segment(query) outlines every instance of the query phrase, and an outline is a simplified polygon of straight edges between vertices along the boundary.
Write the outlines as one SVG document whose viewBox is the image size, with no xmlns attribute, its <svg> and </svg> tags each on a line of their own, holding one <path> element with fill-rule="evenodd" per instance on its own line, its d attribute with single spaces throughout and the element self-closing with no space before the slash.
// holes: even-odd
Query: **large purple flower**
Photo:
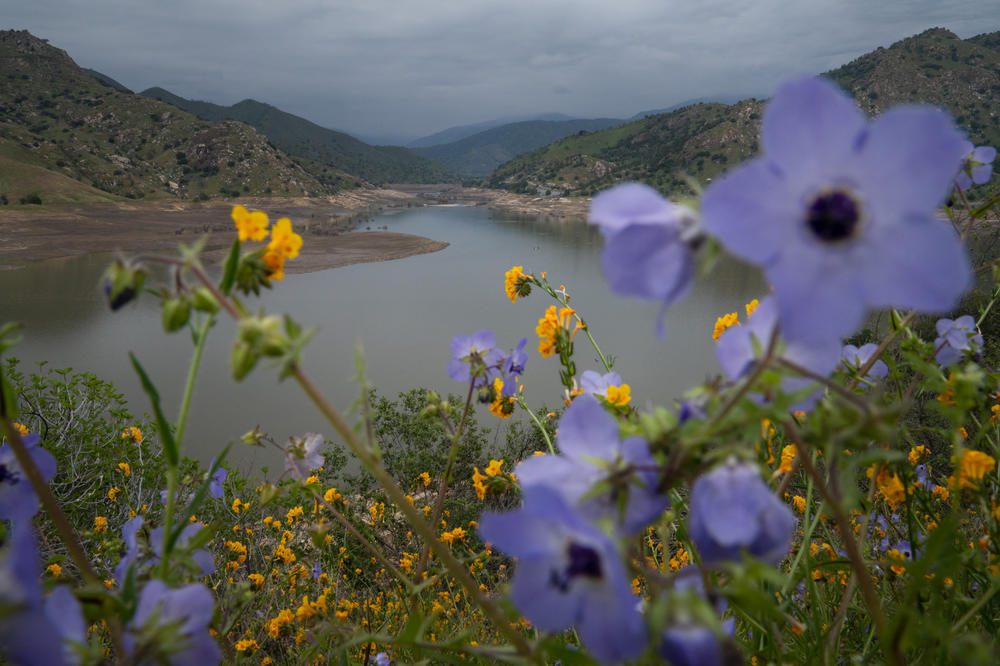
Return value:
<svg viewBox="0 0 1000 666">
<path fill-rule="evenodd" d="M 963 147 L 965 156 L 962 161 L 962 165 L 955 179 L 955 186 L 962 191 L 967 190 L 974 185 L 984 184 L 990 180 L 992 173 L 992 164 L 996 157 L 996 148 L 989 146 L 974 147 L 971 142 L 966 141 Z"/>
<path fill-rule="evenodd" d="M 614 662 L 635 658 L 645 650 L 646 630 L 619 555 L 610 540 L 570 508 L 559 494 L 547 486 L 536 485 L 524 488 L 524 502 L 519 510 L 506 513 L 484 513 L 480 521 L 479 536 L 518 560 L 511 585 L 511 601 L 525 617 L 542 630 L 556 633 L 575 625 L 583 642 L 592 655 L 601 661 Z"/>
<path fill-rule="evenodd" d="M 138 533 L 144 522 L 144 518 L 139 514 L 125 523 L 121 528 L 122 538 L 126 547 L 126 551 L 119 563 L 114 570 L 115 578 L 119 585 L 123 585 L 128 569 L 137 559 L 139 555 Z"/>
<path fill-rule="evenodd" d="M 605 238 L 602 266 L 611 289 L 618 294 L 663 302 L 663 310 L 687 294 L 693 274 L 692 250 L 682 237 L 686 228 L 693 225 L 694 216 L 693 212 L 664 198 L 651 187 L 638 183 L 626 183 L 600 193 L 592 201 L 588 220 L 599 226 Z"/>
<path fill-rule="evenodd" d="M 942 367 L 948 367 L 957 363 L 965 356 L 973 356 L 981 352 L 984 342 L 984 338 L 977 328 L 975 320 L 971 315 L 964 315 L 954 320 L 946 318 L 939 319 L 936 323 L 936 328 L 938 335 L 934 342 L 934 347 L 938 350 L 935 358 Z"/>
<path fill-rule="evenodd" d="M 593 396 L 583 395 L 576 398 L 559 421 L 557 441 L 561 454 L 530 457 L 519 464 L 514 473 L 522 486 L 543 485 L 551 487 L 569 503 L 594 520 L 610 520 L 621 532 L 630 534 L 649 524 L 669 505 L 668 497 L 657 491 L 655 462 L 650 453 L 646 440 L 636 435 L 621 439 L 617 422 Z M 594 486 L 601 481 L 608 481 L 609 489 L 591 496 Z M 619 502 L 627 496 L 627 502 Z"/>
<path fill-rule="evenodd" d="M 202 584 L 192 584 L 176 589 L 170 589 L 160 580 L 150 580 L 143 589 L 135 613 L 129 624 L 124 638 L 127 650 L 132 651 L 140 646 L 149 657 L 153 654 L 168 655 L 169 663 L 181 666 L 197 666 L 220 663 L 222 653 L 207 629 L 214 611 L 213 594 Z M 155 635 L 159 643 L 152 645 L 136 645 L 141 639 Z M 169 625 L 174 627 L 169 633 L 165 630 Z"/>
<path fill-rule="evenodd" d="M 693 485 L 689 502 L 688 531 L 704 563 L 711 564 L 726 561 L 740 561 L 744 552 L 776 566 L 789 551 L 796 519 L 789 507 L 777 499 L 763 481 L 757 468 L 732 460 L 697 479 Z"/>
<path fill-rule="evenodd" d="M 965 251 L 951 225 L 934 217 L 966 152 L 963 138 L 944 112 L 930 107 L 900 107 L 888 111 L 869 124 L 850 98 L 824 79 L 806 78 L 784 83 L 766 109 L 761 130 L 763 156 L 729 172 L 706 191 L 702 200 L 703 224 L 731 253 L 762 266 L 777 296 L 782 332 L 790 341 L 817 342 L 846 336 L 857 328 L 869 307 L 901 307 L 932 311 L 950 310 L 970 282 L 970 267 Z"/>
<path fill-rule="evenodd" d="M 760 302 L 745 324 L 730 327 L 721 334 L 716 345 L 716 356 L 728 380 L 735 381 L 747 375 L 770 345 L 774 335 L 778 335 L 778 304 L 774 298 L 769 296 Z M 780 356 L 797 365 L 816 374 L 826 376 L 835 368 L 840 358 L 840 344 L 834 338 L 813 344 L 791 341 L 779 347 L 778 351 Z M 788 377 L 782 380 L 782 390 L 789 394 L 801 390 L 814 383 L 812 379 L 805 377 Z M 822 395 L 821 388 L 791 406 L 792 411 L 809 410 Z"/>
<path fill-rule="evenodd" d="M 39 501 L 29 480 L 17 460 L 12 447 L 8 443 L 0 447 L 0 519 L 12 520 L 16 523 L 29 521 L 39 510 Z M 39 445 L 39 436 L 33 433 L 23 437 L 22 441 L 28 450 L 31 457 L 46 482 L 50 481 L 56 472 L 56 462 L 52 455 Z"/>
</svg>

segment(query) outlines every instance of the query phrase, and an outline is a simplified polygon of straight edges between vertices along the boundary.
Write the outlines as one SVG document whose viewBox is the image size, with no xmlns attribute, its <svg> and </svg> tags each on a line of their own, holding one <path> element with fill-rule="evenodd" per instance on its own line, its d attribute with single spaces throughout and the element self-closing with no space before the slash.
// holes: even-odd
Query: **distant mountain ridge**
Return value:
<svg viewBox="0 0 1000 666">
<path fill-rule="evenodd" d="M 641 180 L 670 195 L 691 194 L 690 180 L 703 183 L 759 152 L 758 134 L 763 102 L 751 98 L 732 105 L 711 103 L 697 104 L 581 137 L 573 136 L 524 154 L 499 167 L 488 179 L 487 185 L 522 192 L 548 191 L 587 196 L 625 180 Z M 854 96 L 862 110 L 873 114 L 900 103 L 929 103 L 948 109 L 976 145 L 1000 145 L 1000 32 L 983 34 L 964 41 L 945 29 L 933 28 L 862 56 L 825 74 Z"/>
<path fill-rule="evenodd" d="M 335 168 L 360 177 L 373 184 L 396 183 L 429 183 L 449 180 L 450 175 L 444 166 L 433 162 L 406 148 L 387 146 L 371 146 L 347 134 L 322 127 L 305 119 L 256 100 L 246 99 L 232 106 L 223 106 L 207 102 L 187 100 L 161 88 L 156 87 L 141 91 L 141 95 L 166 102 L 204 119 L 211 120 L 231 119 L 247 123 L 267 137 L 273 144 L 284 152 Z"/>
<path fill-rule="evenodd" d="M 508 124 L 486 130 L 452 143 L 414 149 L 421 155 L 440 162 L 453 171 L 466 176 L 481 177 L 489 176 L 499 165 L 523 153 L 552 143 L 569 135 L 594 132 L 621 124 L 621 119 L 599 118 L 595 119 L 578 119 L 558 121 L 527 121 Z"/>
<path fill-rule="evenodd" d="M 551 121 L 574 120 L 571 116 L 560 113 L 547 113 L 527 116 L 498 118 L 471 124 L 452 127 L 408 142 L 406 146 L 410 148 L 423 148 L 455 142 L 478 133 L 497 127 L 514 123 L 529 121 Z"/>
</svg>

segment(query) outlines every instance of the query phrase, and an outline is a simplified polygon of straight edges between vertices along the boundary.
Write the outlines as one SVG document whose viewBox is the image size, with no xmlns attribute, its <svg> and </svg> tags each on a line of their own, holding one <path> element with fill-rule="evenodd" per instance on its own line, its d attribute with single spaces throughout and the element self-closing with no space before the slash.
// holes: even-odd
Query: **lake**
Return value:
<svg viewBox="0 0 1000 666">
<path fill-rule="evenodd" d="M 553 285 L 564 284 L 572 296 L 571 305 L 586 319 L 595 338 L 632 388 L 633 405 L 670 404 L 686 389 L 719 372 L 711 336 L 716 318 L 726 312 L 743 311 L 743 304 L 767 292 L 757 269 L 722 260 L 710 280 L 696 285 L 687 299 L 667 313 L 668 338 L 659 340 L 654 333 L 659 304 L 615 297 L 604 283 L 600 268 L 602 240 L 597 229 L 586 224 L 499 219 L 483 207 L 436 206 L 392 211 L 371 220 L 371 226 L 450 242 L 446 250 L 394 261 L 354 265 L 300 275 L 290 275 L 258 300 L 246 299 L 248 309 L 289 314 L 302 324 L 320 329 L 305 352 L 303 366 L 338 408 L 346 409 L 355 398 L 355 344 L 364 345 L 369 380 L 387 397 L 417 386 L 464 394 L 465 388 L 447 378 L 450 338 L 485 328 L 495 331 L 500 345 L 508 350 L 522 337 L 528 337 L 529 360 L 523 377 L 528 404 L 557 404 L 561 398 L 557 358 L 541 359 L 534 330 L 538 320 L 553 301 L 541 291 L 512 304 L 504 294 L 504 272 L 516 264 L 531 272 L 547 271 Z M 24 340 L 12 353 L 23 360 L 21 370 L 31 370 L 33 361 L 48 360 L 52 366 L 92 372 L 113 382 L 127 395 L 132 412 L 140 414 L 150 411 L 127 357 L 133 350 L 158 386 L 169 416 L 176 414 L 191 352 L 190 336 L 184 332 L 163 334 L 157 299 L 148 296 L 116 313 L 109 311 L 97 285 L 110 258 L 94 255 L 41 263 L 0 273 L 0 320 L 25 323 Z M 280 441 L 310 431 L 334 434 L 293 382 L 277 383 L 276 372 L 265 361 L 240 385 L 231 380 L 228 362 L 235 326 L 223 314 L 211 334 L 197 385 L 183 453 L 207 462 L 225 445 L 257 425 Z M 236 445 L 229 460 L 247 472 L 263 465 L 281 466 L 277 452 Z M 577 372 L 601 368 L 584 335 L 576 337 Z M 486 426 L 498 422 L 483 406 L 478 419 Z"/>
</svg>

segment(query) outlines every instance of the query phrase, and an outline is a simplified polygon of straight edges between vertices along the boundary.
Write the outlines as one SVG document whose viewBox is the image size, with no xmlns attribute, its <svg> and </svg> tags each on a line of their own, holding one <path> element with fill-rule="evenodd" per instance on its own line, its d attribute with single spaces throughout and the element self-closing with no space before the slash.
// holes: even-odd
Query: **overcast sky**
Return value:
<svg viewBox="0 0 1000 666">
<path fill-rule="evenodd" d="M 249 97 L 274 105 L 325 126 L 365 136 L 419 137 L 452 126 L 514 115 L 559 112 L 578 117 L 621 117 L 699 97 L 768 96 L 780 79 L 793 74 L 816 73 L 841 65 L 868 51 L 935 26 L 946 27 L 964 38 L 1000 29 L 1000 0 L 118 0 L 0 0 L 0 28 L 27 29 L 67 52 L 79 65 L 99 70 L 136 91 L 158 85 L 184 97 L 229 105 Z"/>
</svg>

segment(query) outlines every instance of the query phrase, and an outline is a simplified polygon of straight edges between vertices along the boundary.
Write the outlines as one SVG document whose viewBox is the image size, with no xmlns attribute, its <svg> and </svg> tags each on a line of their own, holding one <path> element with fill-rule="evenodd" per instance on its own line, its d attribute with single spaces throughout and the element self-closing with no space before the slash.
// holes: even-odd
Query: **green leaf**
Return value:
<svg viewBox="0 0 1000 666">
<path fill-rule="evenodd" d="M 239 263 L 239 254 L 241 247 L 241 243 L 237 237 L 234 241 L 226 260 L 223 275 L 219 285 L 219 290 L 227 297 L 230 293 L 234 284 L 237 270 Z"/>
<path fill-rule="evenodd" d="M 159 394 L 145 371 L 133 353 L 129 351 L 129 356 L 133 366 L 139 376 L 144 391 L 150 399 L 153 408 L 165 455 L 169 464 L 173 467 L 177 466 L 180 460 L 179 449 L 173 434 L 170 423 L 166 419 L 161 407 Z"/>
<path fill-rule="evenodd" d="M 433 618 L 426 618 L 418 609 L 414 609 L 410 614 L 405 625 L 397 636 L 397 641 L 401 643 L 407 643 L 411 644 L 423 639 L 426 630 Z"/>
</svg>

